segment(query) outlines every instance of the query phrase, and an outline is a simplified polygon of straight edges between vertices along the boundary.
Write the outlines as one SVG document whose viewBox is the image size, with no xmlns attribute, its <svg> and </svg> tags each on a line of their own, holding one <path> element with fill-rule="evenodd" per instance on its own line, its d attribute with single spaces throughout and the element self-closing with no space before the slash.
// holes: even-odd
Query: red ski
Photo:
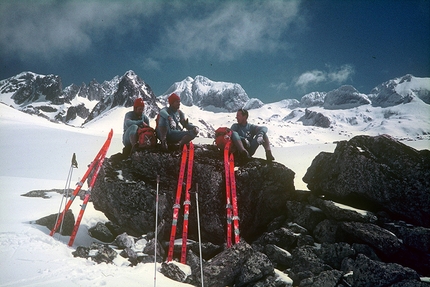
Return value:
<svg viewBox="0 0 430 287">
<path fill-rule="evenodd" d="M 93 169 L 101 160 L 102 158 L 104 161 L 104 158 L 110 145 L 111 140 L 113 135 L 113 131 L 111 128 L 110 134 L 109 132 L 108 137 L 98 153 L 94 159 L 89 166 L 89 167 L 86 172 L 82 178 L 80 182 L 77 183 L 77 186 L 70 197 L 63 211 L 58 218 L 56 223 L 50 233 L 50 236 L 53 236 L 61 224 L 63 220 L 66 213 L 70 207 L 74 200 L 77 195 L 81 189 L 84 183 Z M 97 175 L 94 176 L 97 177 Z"/>
<path fill-rule="evenodd" d="M 231 139 L 226 144 L 224 148 L 224 165 L 225 171 L 226 193 L 226 204 L 227 226 L 227 240 L 226 244 L 227 248 L 231 247 L 232 243 L 231 237 L 232 229 L 232 207 L 230 199 L 230 188 L 231 184 L 230 179 L 230 169 L 229 156 L 229 152 L 231 143 Z"/>
<path fill-rule="evenodd" d="M 230 175 L 231 191 L 232 201 L 233 215 L 233 219 L 232 217 L 234 228 L 235 242 L 236 244 L 240 242 L 239 222 L 238 209 L 237 201 L 236 186 L 235 176 L 234 165 L 234 158 L 233 154 L 230 154 L 229 162 L 230 164 Z"/>
<path fill-rule="evenodd" d="M 194 146 L 192 142 L 190 142 L 189 145 L 188 155 L 187 172 L 187 176 L 185 193 L 184 210 L 184 219 L 183 226 L 182 243 L 181 258 L 180 262 L 184 264 L 186 264 L 186 260 L 188 229 L 188 227 L 189 207 L 191 203 L 190 198 L 190 194 L 189 192 L 191 188 L 192 178 L 192 174 L 194 155 Z"/>
<path fill-rule="evenodd" d="M 74 241 L 82 219 L 86 207 L 91 195 L 91 191 L 94 185 L 102 165 L 105 159 L 105 156 L 107 152 L 110 142 L 109 140 L 109 144 L 106 147 L 105 151 L 102 156 L 99 160 L 97 166 L 93 175 L 90 182 L 89 187 L 85 195 L 85 197 L 83 203 L 82 203 L 80 212 L 78 216 L 74 227 L 68 244 L 70 246 L 72 246 Z"/>
<path fill-rule="evenodd" d="M 187 146 L 185 145 L 183 146 L 182 155 L 180 168 L 177 186 L 176 198 L 175 203 L 173 206 L 173 216 L 171 232 L 168 253 L 167 262 L 168 262 L 172 261 L 173 257 L 174 245 L 177 224 L 180 206 L 180 200 L 181 196 L 184 177 L 186 161 L 187 159 Z"/>
</svg>

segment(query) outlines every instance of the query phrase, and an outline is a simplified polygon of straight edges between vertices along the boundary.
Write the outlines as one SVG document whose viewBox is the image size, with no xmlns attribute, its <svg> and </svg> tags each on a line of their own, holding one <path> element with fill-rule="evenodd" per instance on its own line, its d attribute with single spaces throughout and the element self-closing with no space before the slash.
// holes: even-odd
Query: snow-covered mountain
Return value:
<svg viewBox="0 0 430 287">
<path fill-rule="evenodd" d="M 199 75 L 194 78 L 188 77 L 182 81 L 174 83 L 160 98 L 165 101 L 170 94 L 175 93 L 179 95 L 181 99 L 181 103 L 187 106 L 195 105 L 205 110 L 217 112 L 233 112 L 247 105 L 252 108 L 256 108 L 261 107 L 263 103 L 257 99 L 252 99 L 251 103 L 246 91 L 238 83 L 216 82 Z"/>
<path fill-rule="evenodd" d="M 145 108 L 145 113 L 153 117 L 158 113 L 158 102 L 151 88 L 138 76 L 132 71 L 128 71 L 121 77 L 117 76 L 109 81 L 105 81 L 101 84 L 93 79 L 87 86 L 84 82 L 79 86 L 73 84 L 63 89 L 61 78 L 55 75 L 42 75 L 30 72 L 23 72 L 13 77 L 0 81 L 0 101 L 10 106 L 27 113 L 38 115 L 52 121 L 65 123 L 74 126 L 80 126 L 92 120 L 113 108 L 117 106 L 131 107 L 136 96 L 144 98 L 147 104 Z"/>
<path fill-rule="evenodd" d="M 145 112 L 153 122 L 159 109 L 166 104 L 167 96 L 174 92 L 180 95 L 183 109 L 193 123 L 200 127 L 200 136 L 211 138 L 215 129 L 219 126 L 229 126 L 235 122 L 235 110 L 244 107 L 250 110 L 250 122 L 267 126 L 270 131 L 272 144 L 276 146 L 285 146 L 302 141 L 304 133 L 308 135 L 306 143 L 324 142 L 325 138 L 333 138 L 333 134 L 340 140 L 359 134 L 376 135 L 386 133 L 400 139 L 430 139 L 430 78 L 420 78 L 409 75 L 387 81 L 376 87 L 368 95 L 361 93 L 352 86 L 342 86 L 330 92 L 313 92 L 303 96 L 300 101 L 293 99 L 287 99 L 274 103 L 264 104 L 260 99 L 250 99 L 239 84 L 212 81 L 202 76 L 190 77 L 174 84 L 162 95 L 156 97 L 149 86 L 131 70 L 121 76 L 100 84 L 93 80 L 88 86 L 84 84 L 80 86 L 72 85 L 62 90 L 60 77 L 52 75 L 45 76 L 26 72 L 0 82 L 0 101 L 17 109 L 42 116 L 53 121 L 66 123 L 75 126 L 95 126 L 100 118 L 110 118 L 117 132 L 122 130 L 122 118 L 136 97 L 142 97 L 146 100 Z"/>
<path fill-rule="evenodd" d="M 370 93 L 369 98 L 372 102 L 372 106 L 386 107 L 409 103 L 415 98 L 420 98 L 424 103 L 430 104 L 430 78 L 416 78 L 409 74 L 402 77 L 387 81 L 374 88 Z"/>
</svg>

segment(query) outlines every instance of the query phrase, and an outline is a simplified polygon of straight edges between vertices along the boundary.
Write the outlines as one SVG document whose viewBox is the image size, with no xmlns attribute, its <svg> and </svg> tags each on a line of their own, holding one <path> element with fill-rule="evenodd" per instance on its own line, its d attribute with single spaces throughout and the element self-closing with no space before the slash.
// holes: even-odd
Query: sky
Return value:
<svg viewBox="0 0 430 287">
<path fill-rule="evenodd" d="M 312 91 L 327 92 L 343 85 L 351 85 L 361 92 L 367 94 L 376 86 L 388 80 L 408 74 L 418 77 L 430 77 L 430 0 L 304 0 L 288 1 L 260 0 L 237 1 L 231 0 L 217 1 L 187 0 L 181 1 L 131 0 L 127 1 L 29 0 L 2 0 L 0 4 L 0 79 L 6 79 L 24 71 L 30 71 L 43 75 L 54 74 L 62 78 L 63 88 L 73 83 L 79 85 L 95 79 L 100 83 L 132 70 L 148 84 L 157 96 L 163 94 L 172 84 L 183 80 L 188 76 L 193 77 L 201 75 L 213 80 L 240 84 L 251 98 L 258 98 L 266 104 L 289 98 L 298 98 Z"/>
</svg>

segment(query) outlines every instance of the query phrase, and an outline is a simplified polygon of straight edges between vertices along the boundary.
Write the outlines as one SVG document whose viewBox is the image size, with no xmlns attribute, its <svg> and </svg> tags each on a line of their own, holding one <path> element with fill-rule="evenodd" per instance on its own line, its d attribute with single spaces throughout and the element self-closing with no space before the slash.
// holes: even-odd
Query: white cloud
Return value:
<svg viewBox="0 0 430 287">
<path fill-rule="evenodd" d="M 343 65 L 339 68 L 334 69 L 334 70 L 329 67 L 329 71 L 325 71 L 317 70 L 309 71 L 302 74 L 298 77 L 294 84 L 296 86 L 305 91 L 308 86 L 313 85 L 324 82 L 336 82 L 337 84 L 341 84 L 347 81 L 354 73 L 354 66 L 347 64 Z"/>
<path fill-rule="evenodd" d="M 77 53 L 85 51 L 92 46 L 94 41 L 107 36 L 112 37 L 138 27 L 138 23 L 134 20 L 133 16 L 145 15 L 154 11 L 149 4 L 142 5 L 138 2 L 131 2 L 126 5 L 121 2 L 87 1 L 11 1 L 0 5 L 0 46 L 1 52 L 11 55 L 18 56 L 23 60 L 36 56 L 40 56 L 46 59 L 50 59 L 54 56 L 70 52 Z"/>
<path fill-rule="evenodd" d="M 262 0 L 244 1 L 198 1 L 185 4 L 180 1 L 102 1 L 64 1 L 47 0 L 43 1 L 8 1 L 0 6 L 0 48 L 2 55 L 18 57 L 24 61 L 36 56 L 46 60 L 69 53 L 79 54 L 87 51 L 102 40 L 111 39 L 112 43 L 122 35 L 134 37 L 146 37 L 151 51 L 146 51 L 146 55 L 154 59 L 173 58 L 186 59 L 200 56 L 217 58 L 221 60 L 229 60 L 234 59 L 248 52 L 260 52 L 269 53 L 288 48 L 289 43 L 282 41 L 282 36 L 289 32 L 291 24 L 303 20 L 299 13 L 300 0 L 284 1 L 280 0 L 266 1 Z M 295 25 L 296 29 L 302 25 Z M 141 35 L 142 31 L 148 34 Z"/>
<path fill-rule="evenodd" d="M 284 92 L 288 90 L 289 88 L 288 84 L 284 82 L 280 83 L 274 83 L 270 85 L 270 89 L 271 88 L 275 89 L 278 93 L 280 92 Z"/>
<path fill-rule="evenodd" d="M 161 49 L 158 54 L 161 57 L 180 57 L 185 59 L 198 56 L 213 56 L 223 60 L 231 60 L 247 52 L 272 52 L 286 48 L 286 44 L 280 40 L 282 33 L 286 33 L 291 22 L 299 20 L 299 1 L 226 1 L 219 4 L 216 9 L 203 17 L 180 18 L 167 28 L 160 45 Z"/>
<path fill-rule="evenodd" d="M 317 70 L 312 70 L 314 71 L 310 71 L 306 72 L 299 76 L 295 84 L 297 86 L 305 88 L 307 86 L 311 84 L 315 84 L 321 82 L 323 82 L 327 80 L 327 76 L 325 72 Z"/>
<path fill-rule="evenodd" d="M 327 76 L 331 81 L 339 83 L 343 83 L 349 79 L 355 71 L 354 70 L 353 66 L 349 65 L 344 65 L 340 67 L 340 68 L 333 72 L 329 72 Z"/>
<path fill-rule="evenodd" d="M 145 58 L 142 64 L 144 69 L 147 70 L 161 70 L 161 67 L 159 62 L 152 58 Z"/>
</svg>

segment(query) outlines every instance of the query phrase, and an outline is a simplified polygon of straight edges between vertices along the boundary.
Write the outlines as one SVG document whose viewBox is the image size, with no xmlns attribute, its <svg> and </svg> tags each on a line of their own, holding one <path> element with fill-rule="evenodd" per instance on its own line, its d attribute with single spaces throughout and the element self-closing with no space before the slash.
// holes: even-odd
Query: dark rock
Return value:
<svg viewBox="0 0 430 287">
<path fill-rule="evenodd" d="M 270 244 L 276 245 L 281 248 L 286 249 L 290 249 L 295 246 L 299 236 L 300 235 L 287 228 L 283 227 L 281 228 L 276 230 L 272 232 L 268 232 L 263 234 L 260 238 L 253 242 L 253 244 L 263 246 Z"/>
<path fill-rule="evenodd" d="M 320 198 L 314 196 L 310 196 L 309 201 L 312 205 L 318 207 L 323 211 L 325 215 L 332 219 L 339 221 L 345 221 L 368 222 L 374 222 L 378 219 L 373 213 L 362 211 L 366 213 L 364 214 L 359 212 L 346 206 L 343 208 L 339 207 L 339 205 L 332 201 Z"/>
<path fill-rule="evenodd" d="M 138 262 L 138 257 L 136 252 L 130 248 L 126 247 L 122 252 L 121 250 L 120 256 L 125 257 L 123 258 L 128 258 L 128 259 L 134 267 L 139 261 Z"/>
<path fill-rule="evenodd" d="M 62 224 L 56 231 L 56 232 L 60 232 L 61 235 L 67 236 L 71 236 L 75 223 L 75 219 L 71 209 L 69 209 L 65 214 Z M 45 226 L 51 231 L 54 227 L 57 221 L 59 215 L 57 214 L 52 214 L 45 217 L 39 219 L 35 221 L 35 223 L 40 225 Z M 60 215 L 61 217 L 61 212 Z"/>
<path fill-rule="evenodd" d="M 309 287 L 313 286 L 326 287 L 339 286 L 337 285 L 341 279 L 342 275 L 343 275 L 341 271 L 337 270 L 327 270 L 329 271 L 324 271 L 319 274 L 316 276 L 302 280 L 300 283 L 299 287 Z"/>
<path fill-rule="evenodd" d="M 113 242 L 115 238 L 108 228 L 103 223 L 99 222 L 97 224 L 89 229 L 88 232 L 90 236 L 99 240 L 106 243 Z"/>
<path fill-rule="evenodd" d="M 259 280 L 268 275 L 274 275 L 274 268 L 272 263 L 266 255 L 262 253 L 258 252 L 253 252 L 246 261 L 239 275 L 236 279 L 235 287 L 245 286 L 250 283 L 255 282 Z"/>
<path fill-rule="evenodd" d="M 324 128 L 328 128 L 330 127 L 332 122 L 331 122 L 330 118 L 320 113 L 306 109 L 305 110 L 305 115 L 302 116 L 298 121 L 302 122 L 304 126 L 315 126 Z"/>
<path fill-rule="evenodd" d="M 409 268 L 393 263 L 388 263 L 377 262 L 370 259 L 365 256 L 366 255 L 359 254 L 355 262 L 353 272 L 354 286 L 360 287 L 363 286 L 389 286 L 396 283 L 400 282 L 404 280 L 411 280 L 419 282 L 419 275 L 413 270 Z"/>
<path fill-rule="evenodd" d="M 246 242 L 243 241 L 239 243 L 234 245 L 230 248 L 225 250 L 217 255 L 210 261 L 205 265 L 203 271 L 205 283 L 204 286 L 229 286 L 233 285 L 237 278 L 241 273 L 242 268 L 246 261 L 250 258 L 251 254 L 255 252 Z"/>
<path fill-rule="evenodd" d="M 380 259 L 375 252 L 373 248 L 368 245 L 364 244 L 354 243 L 353 245 L 352 243 L 352 248 L 355 250 L 356 254 L 362 254 L 369 258 L 370 259 L 376 261 L 381 261 Z"/>
<path fill-rule="evenodd" d="M 94 243 L 93 243 L 88 247 L 83 247 L 81 246 L 77 247 L 76 251 L 75 251 L 71 253 L 75 256 L 73 257 L 91 258 L 94 262 L 99 263 L 112 263 L 113 260 L 117 257 L 118 253 L 106 244 Z"/>
<path fill-rule="evenodd" d="M 160 272 L 165 276 L 173 280 L 180 282 L 184 282 L 186 278 L 186 274 L 176 265 L 173 263 L 167 263 L 163 262 L 161 266 Z"/>
<path fill-rule="evenodd" d="M 134 153 L 130 159 L 113 162 L 106 160 L 92 191 L 92 197 L 95 208 L 105 213 L 109 220 L 125 229 L 127 233 L 136 236 L 155 230 L 155 199 L 157 174 L 161 174 L 160 181 L 159 210 L 160 221 L 164 226 L 159 226 L 160 240 L 169 240 L 172 217 L 172 208 L 176 193 L 180 156 L 178 152 L 169 153 L 161 152 L 156 149 L 151 151 L 146 150 Z M 243 165 L 239 165 L 236 174 L 236 181 L 241 235 L 245 240 L 252 241 L 263 233 L 268 225 L 275 218 L 285 213 L 285 206 L 287 193 L 294 190 L 294 173 L 283 165 L 276 163 L 268 164 L 265 160 L 253 159 Z M 224 167 L 221 153 L 212 145 L 195 145 L 193 183 L 198 184 L 199 190 L 200 209 L 201 231 L 202 240 L 216 244 L 223 244 L 225 240 L 225 228 L 226 224 Z M 193 196 L 189 219 L 189 238 L 197 241 L 197 217 Z M 182 231 L 182 210 L 180 210 L 177 229 Z M 120 170 L 122 178 L 117 178 Z"/>
<path fill-rule="evenodd" d="M 315 242 L 312 236 L 310 235 L 301 235 L 300 237 L 299 235 L 297 242 L 297 246 L 299 247 L 307 245 L 314 245 Z"/>
<path fill-rule="evenodd" d="M 224 247 L 220 245 L 216 245 L 210 242 L 205 242 L 201 244 L 202 254 L 202 258 L 206 260 L 210 259 L 222 251 Z M 195 254 L 199 254 L 199 246 L 198 242 L 190 243 L 189 247 Z"/>
<path fill-rule="evenodd" d="M 403 281 L 393 284 L 389 287 L 428 287 L 429 285 L 430 284 L 421 281 L 413 280 L 403 280 Z"/>
<path fill-rule="evenodd" d="M 313 161 L 303 179 L 308 184 L 308 188 L 316 195 L 324 195 L 328 198 L 347 205 L 368 210 L 384 210 L 408 222 L 430 228 L 430 152 L 426 150 L 418 151 L 399 142 L 386 135 L 376 136 L 377 137 L 363 136 L 356 136 L 347 142 L 343 141 L 338 143 L 334 153 L 320 153 Z"/>
<path fill-rule="evenodd" d="M 398 238 L 402 240 L 403 244 L 413 249 L 422 251 L 426 253 L 430 253 L 430 228 L 420 227 L 413 226 L 400 221 L 393 222 L 389 222 L 382 224 L 384 228 L 394 233 Z"/>
<path fill-rule="evenodd" d="M 305 203 L 288 201 L 287 206 L 288 220 L 295 222 L 302 226 L 308 230 L 313 230 L 317 226 L 319 222 L 323 221 L 326 217 L 322 210 L 314 206 Z"/>
<path fill-rule="evenodd" d="M 339 227 L 340 223 L 338 221 L 326 219 L 317 224 L 313 231 L 313 235 L 316 241 L 322 243 L 334 243 L 339 241 L 343 241 L 341 229 Z"/>
<path fill-rule="evenodd" d="M 125 233 L 122 233 L 124 234 L 118 235 L 115 239 L 115 243 L 118 247 L 119 249 L 132 248 L 134 245 L 134 239 L 130 236 Z"/>
<path fill-rule="evenodd" d="M 326 264 L 330 265 L 334 269 L 341 269 L 342 261 L 346 258 L 355 256 L 355 251 L 349 244 L 342 242 L 338 243 L 331 244 L 327 243 L 323 243 L 320 248 L 315 250 L 315 252 L 319 258 L 323 260 Z"/>
<path fill-rule="evenodd" d="M 149 241 L 143 250 L 144 253 L 150 255 L 155 255 L 155 239 L 154 239 L 150 241 Z M 160 243 L 161 242 L 157 242 L 157 259 L 159 259 L 161 263 L 162 260 L 165 256 L 165 251 Z M 157 261 L 158 263 L 158 260 Z"/>
<path fill-rule="evenodd" d="M 275 268 L 282 270 L 286 269 L 290 267 L 291 267 L 292 260 L 292 256 L 291 255 L 288 251 L 277 246 L 272 244 L 268 244 L 264 246 L 264 252 L 268 257 L 272 263 L 273 263 Z"/>
<path fill-rule="evenodd" d="M 374 248 L 382 254 L 386 256 L 393 255 L 397 253 L 401 249 L 401 244 L 396 236 L 390 232 L 374 224 L 369 223 L 351 222 L 342 222 L 340 225 L 343 230 L 347 233 L 352 236 L 354 242 L 362 242 L 367 244 Z"/>
<path fill-rule="evenodd" d="M 90 249 L 88 247 L 78 246 L 75 251 L 72 252 L 72 254 L 74 257 L 87 258 L 89 257 L 89 253 Z"/>
<path fill-rule="evenodd" d="M 304 246 L 295 248 L 292 252 L 292 264 L 290 276 L 293 280 L 295 285 L 300 283 L 304 279 L 313 277 L 319 274 L 324 271 L 331 270 L 333 269 L 329 265 L 325 264 L 323 260 L 319 258 L 315 252 L 315 248 L 310 246 Z"/>
</svg>

